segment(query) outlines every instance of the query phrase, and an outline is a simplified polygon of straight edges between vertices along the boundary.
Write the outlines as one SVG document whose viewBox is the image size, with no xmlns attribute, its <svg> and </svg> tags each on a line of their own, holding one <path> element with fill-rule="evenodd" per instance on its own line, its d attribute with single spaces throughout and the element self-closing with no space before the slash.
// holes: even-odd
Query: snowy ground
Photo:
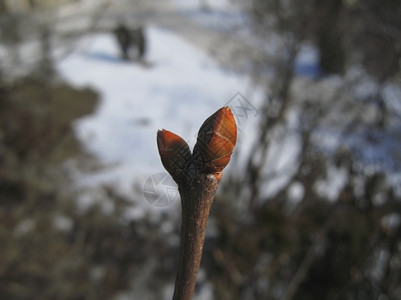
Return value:
<svg viewBox="0 0 401 300">
<path fill-rule="evenodd" d="M 131 196 L 133 183 L 143 185 L 149 176 L 165 171 L 161 165 L 156 146 L 156 133 L 158 129 L 164 128 L 179 134 L 192 146 L 195 142 L 197 131 L 205 118 L 224 105 L 230 105 L 240 125 L 239 142 L 236 151 L 241 153 L 227 168 L 226 173 L 241 166 L 241 159 L 248 157 L 255 134 L 257 118 L 256 114 L 263 98 L 263 90 L 252 85 L 250 78 L 230 70 L 206 54 L 215 44 L 217 40 L 225 38 L 225 32 L 245 22 L 242 14 L 228 1 L 191 1 L 175 0 L 164 4 L 161 10 L 169 12 L 149 20 L 146 32 L 149 42 L 149 49 L 146 65 L 120 60 L 117 46 L 111 34 L 103 33 L 88 35 L 79 40 L 75 48 L 79 49 L 57 63 L 57 68 L 62 76 L 75 86 L 91 86 L 99 92 L 101 99 L 99 106 L 94 114 L 78 121 L 75 128 L 78 136 L 89 151 L 97 156 L 103 163 L 112 166 L 102 172 L 83 176 L 78 180 L 87 185 L 96 185 L 102 182 L 118 184 L 120 191 Z M 289 135 L 281 144 L 277 144 L 271 151 L 269 168 L 278 170 L 285 169 L 296 157 L 299 147 L 299 141 Z M 318 55 L 315 48 L 305 44 L 299 53 L 295 66 L 297 75 L 315 78 L 320 72 L 317 63 Z M 277 177 L 273 183 L 266 187 L 265 194 L 272 193 L 271 186 L 280 187 L 288 178 L 288 174 L 283 178 Z M 223 54 L 230 51 L 237 41 L 235 37 L 220 45 Z M 250 108 L 249 115 L 245 115 L 239 104 L 242 100 Z M 247 99 L 236 96 L 237 91 Z M 386 154 L 386 151 L 378 151 L 374 153 Z M 341 179 L 340 171 L 335 176 Z M 152 1 L 149 6 L 155 5 Z"/>
<path fill-rule="evenodd" d="M 98 34 L 85 37 L 80 41 L 79 51 L 72 54 L 57 64 L 61 76 L 69 82 L 78 87 L 89 86 L 97 90 L 101 97 L 100 104 L 95 113 L 78 121 L 75 125 L 76 133 L 87 149 L 94 154 L 105 164 L 113 165 L 112 169 L 108 169 L 104 172 L 85 177 L 84 183 L 115 182 L 127 193 L 132 189 L 133 180 L 139 178 L 143 180 L 155 173 L 164 172 L 156 147 L 156 133 L 158 129 L 164 128 L 179 134 L 193 146 L 200 126 L 205 119 L 219 108 L 227 104 L 232 106 L 234 110 L 238 103 L 236 98 L 229 102 L 237 92 L 243 94 L 254 107 L 254 111 L 247 118 L 243 118 L 238 111 L 237 120 L 244 129 L 247 121 L 252 122 L 263 92 L 252 87 L 248 78 L 231 72 L 222 70 L 218 64 L 200 50 L 168 31 L 151 26 L 146 32 L 149 39 L 149 51 L 146 65 L 120 60 L 117 46 L 111 34 Z M 240 132 L 240 144 L 245 137 L 252 138 L 252 134 L 242 136 Z"/>
<path fill-rule="evenodd" d="M 101 103 L 93 115 L 79 121 L 76 125 L 76 132 L 89 151 L 93 153 L 105 164 L 112 165 L 111 169 L 79 179 L 87 185 L 102 182 L 116 182 L 124 193 L 131 194 L 133 181 L 144 181 L 150 176 L 164 171 L 157 152 L 155 136 L 158 129 L 165 128 L 181 135 L 192 147 L 195 142 L 197 131 L 205 118 L 224 105 L 231 105 L 240 127 L 239 140 L 236 148 L 237 156 L 225 171 L 239 167 L 248 156 L 256 134 L 257 111 L 264 96 L 264 89 L 253 86 L 249 76 L 242 75 L 230 70 L 231 65 L 222 67 L 221 60 L 216 61 L 206 54 L 216 45 L 216 40 L 225 39 L 217 51 L 223 56 L 227 55 L 238 41 L 234 38 L 228 40 L 225 32 L 244 23 L 244 18 L 237 8 L 228 1 L 188 1 L 176 0 L 165 4 L 160 8 L 158 17 L 149 19 L 146 33 L 149 40 L 148 68 L 136 63 L 127 63 L 120 60 L 116 44 L 112 36 L 106 33 L 87 36 L 81 39 L 75 48 L 79 49 L 57 64 L 58 70 L 65 79 L 76 86 L 91 86 L 101 94 Z M 297 149 L 295 140 L 290 137 L 287 142 L 277 148 L 271 155 L 278 168 L 288 162 L 289 157 L 294 157 Z M 282 153 L 283 147 L 294 150 L 277 160 L 278 153 Z M 245 114 L 241 107 L 244 103 L 249 109 Z M 234 97 L 238 91 L 245 99 Z M 169 17 L 160 16 L 161 11 Z M 286 179 L 279 178 L 280 183 Z"/>
</svg>

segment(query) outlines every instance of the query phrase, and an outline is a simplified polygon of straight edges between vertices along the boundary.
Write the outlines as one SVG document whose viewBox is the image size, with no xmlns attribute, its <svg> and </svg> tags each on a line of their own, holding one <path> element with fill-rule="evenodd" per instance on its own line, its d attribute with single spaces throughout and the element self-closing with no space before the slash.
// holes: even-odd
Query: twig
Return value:
<svg viewBox="0 0 401 300">
<path fill-rule="evenodd" d="M 181 243 L 180 248 L 179 266 L 176 279 L 173 300 L 184 299 L 192 299 L 196 281 L 196 277 L 200 264 L 201 259 L 207 220 L 213 199 L 218 186 L 218 180 L 212 175 L 201 174 L 191 188 L 187 189 L 180 189 L 182 208 Z"/>
<path fill-rule="evenodd" d="M 175 285 L 173 300 L 188 300 L 192 299 L 196 282 L 196 277 L 200 265 L 208 215 L 224 168 L 228 164 L 236 142 L 237 134 L 236 124 L 230 108 L 223 107 L 205 121 L 199 130 L 197 142 L 192 155 L 186 142 L 180 137 L 171 132 L 164 130 L 158 132 L 157 140 L 160 157 L 164 166 L 178 184 L 182 206 L 182 216 L 181 239 L 178 270 Z"/>
</svg>

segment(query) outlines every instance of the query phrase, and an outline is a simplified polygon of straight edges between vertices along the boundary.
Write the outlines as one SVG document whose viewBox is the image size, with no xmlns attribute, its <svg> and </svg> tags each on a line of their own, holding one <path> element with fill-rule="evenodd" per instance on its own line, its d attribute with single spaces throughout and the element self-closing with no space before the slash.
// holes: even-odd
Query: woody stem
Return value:
<svg viewBox="0 0 401 300">
<path fill-rule="evenodd" d="M 192 299 L 196 282 L 196 277 L 200 264 L 206 228 L 207 219 L 214 196 L 218 186 L 218 182 L 213 175 L 209 175 L 201 174 L 191 181 L 192 185 L 184 184 L 179 184 L 179 189 L 181 197 L 182 209 L 181 241 L 180 248 L 178 270 L 175 285 L 173 300 L 188 300 Z"/>
</svg>

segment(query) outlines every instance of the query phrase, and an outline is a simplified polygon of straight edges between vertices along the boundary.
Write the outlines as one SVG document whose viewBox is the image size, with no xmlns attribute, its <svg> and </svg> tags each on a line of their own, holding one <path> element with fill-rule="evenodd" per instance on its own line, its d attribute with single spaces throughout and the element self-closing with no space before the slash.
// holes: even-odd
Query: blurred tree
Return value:
<svg viewBox="0 0 401 300">
<path fill-rule="evenodd" d="M 219 229 L 214 248 L 207 248 L 205 255 L 212 266 L 209 274 L 214 282 L 216 299 L 401 299 L 401 283 L 395 283 L 401 270 L 401 249 L 390 246 L 401 242 L 400 196 L 390 174 L 400 174 L 400 158 L 391 154 L 400 146 L 398 136 L 391 133 L 401 128 L 399 111 L 389 109 L 397 105 L 400 99 L 385 97 L 383 90 L 388 87 L 400 91 L 400 17 L 400 1 L 341 1 L 335 0 L 298 2 L 294 1 L 264 1 L 254 0 L 249 10 L 255 36 L 266 43 L 254 59 L 257 82 L 266 81 L 266 97 L 260 108 L 260 124 L 248 161 L 245 173 L 239 172 L 228 182 L 220 199 L 215 200 L 217 207 L 213 212 Z M 293 70 L 299 50 L 305 43 L 312 44 L 319 50 L 321 66 L 325 74 L 316 80 L 297 77 Z M 378 156 L 384 155 L 391 163 L 385 164 L 367 157 L 368 148 Z M 291 160 L 287 157 L 289 152 L 288 146 L 297 149 Z M 371 82 L 371 92 L 365 92 L 366 82 Z M 370 95 L 361 99 L 360 90 Z M 293 136 L 294 143 L 285 143 Z M 250 206 L 246 211 L 244 201 Z"/>
<path fill-rule="evenodd" d="M 280 1 L 274 0 L 268 1 L 252 0 L 252 12 L 257 23 L 262 26 L 269 24 L 273 25 L 275 29 L 283 33 L 290 33 L 301 42 L 306 39 L 314 42 L 320 51 L 320 65 L 326 73 L 343 73 L 345 69 L 345 63 L 349 64 L 359 60 L 371 74 L 379 79 L 387 76 L 391 76 L 398 72 L 400 67 L 398 62 L 400 58 L 401 36 L 401 22 L 399 16 L 401 12 L 401 3 L 396 0 L 388 0 L 380 2 L 369 0 L 345 1 L 341 0 L 307 1 L 301 4 L 295 1 Z"/>
<path fill-rule="evenodd" d="M 174 275 L 175 267 L 174 257 L 178 247 L 171 247 L 165 240 L 165 234 L 159 230 L 159 224 L 152 223 L 146 216 L 140 220 L 126 220 L 126 210 L 132 207 L 132 202 L 117 194 L 112 187 L 105 186 L 89 192 L 85 190 L 78 192 L 65 169 L 65 160 L 79 159 L 81 150 L 70 127 L 74 119 L 92 111 L 97 100 L 96 93 L 87 89 L 77 90 L 65 84 L 49 83 L 37 78 L 21 78 L 12 84 L 0 83 L 0 299 L 111 299 L 125 293 L 139 298 L 162 299 L 163 288 Z M 82 193 L 89 193 L 88 197 L 93 200 L 93 204 L 82 210 L 79 201 Z M 136 288 L 136 292 L 130 292 L 130 288 L 134 287 L 133 278 L 143 283 Z M 83 161 L 89 161 L 86 154 Z M 161 263 L 155 263 L 156 256 Z M 178 228 L 173 232 L 178 236 Z"/>
</svg>

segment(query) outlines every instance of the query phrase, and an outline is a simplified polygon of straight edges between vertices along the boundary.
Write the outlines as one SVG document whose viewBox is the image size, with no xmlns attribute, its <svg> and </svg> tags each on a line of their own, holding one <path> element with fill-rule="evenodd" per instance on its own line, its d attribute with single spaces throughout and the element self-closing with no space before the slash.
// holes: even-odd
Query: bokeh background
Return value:
<svg viewBox="0 0 401 300">
<path fill-rule="evenodd" d="M 286 0 L 187 0 L 152 1 L 130 0 L 0 0 L 0 299 L 171 299 L 178 259 L 180 220 L 180 203 L 176 188 L 163 169 L 157 152 L 156 131 L 164 128 L 179 134 L 193 147 L 201 123 L 221 106 L 229 105 L 234 112 L 239 128 L 238 144 L 230 164 L 225 170 L 209 219 L 203 256 L 194 299 L 329 299 L 401 300 L 401 2 L 397 0 Z"/>
</svg>

